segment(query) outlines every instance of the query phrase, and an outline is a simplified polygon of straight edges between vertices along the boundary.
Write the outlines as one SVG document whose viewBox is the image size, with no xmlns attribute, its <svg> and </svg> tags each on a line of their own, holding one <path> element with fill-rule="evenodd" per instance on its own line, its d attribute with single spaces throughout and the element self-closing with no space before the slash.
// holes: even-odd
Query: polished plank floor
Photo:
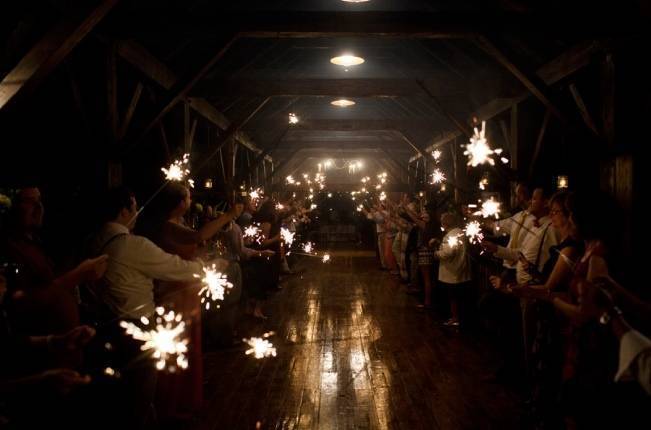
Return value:
<svg viewBox="0 0 651 430">
<path fill-rule="evenodd" d="M 521 428 L 517 397 L 500 385 L 481 382 L 481 375 L 489 371 L 492 353 L 479 335 L 454 332 L 440 326 L 433 316 L 416 311 L 414 299 L 406 295 L 394 277 L 379 269 L 369 253 L 338 251 L 330 264 L 323 264 L 319 259 L 303 257 L 296 267 L 300 272 L 282 281 L 283 289 L 272 296 L 267 308 L 270 319 L 261 323 L 246 321 L 240 329 L 245 337 L 272 331 L 277 333 L 269 339 L 277 346 L 278 357 L 258 360 L 244 354 L 245 346 L 206 353 L 205 370 L 207 378 L 205 389 L 206 406 L 199 429 L 490 429 Z"/>
</svg>

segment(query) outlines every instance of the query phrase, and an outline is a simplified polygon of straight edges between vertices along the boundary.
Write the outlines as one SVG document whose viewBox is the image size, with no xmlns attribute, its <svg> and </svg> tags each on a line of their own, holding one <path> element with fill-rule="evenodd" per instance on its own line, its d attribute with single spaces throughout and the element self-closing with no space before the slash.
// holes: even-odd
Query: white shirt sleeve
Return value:
<svg viewBox="0 0 651 430">
<path fill-rule="evenodd" d="M 619 367 L 615 377 L 615 381 L 625 381 L 636 380 L 647 393 L 651 395 L 651 340 L 635 330 L 631 330 L 624 334 L 620 342 L 619 363 Z"/>
<path fill-rule="evenodd" d="M 519 258 L 520 249 L 510 248 L 505 247 L 501 246 L 498 246 L 496 251 L 495 256 L 503 260 L 507 260 L 513 262 L 517 262 Z"/>
<path fill-rule="evenodd" d="M 166 281 L 192 281 L 197 279 L 192 275 L 202 273 L 202 264 L 198 262 L 184 260 L 178 256 L 165 252 L 155 244 L 145 237 L 131 235 L 126 237 L 122 240 L 129 240 L 128 247 L 129 257 L 122 263 L 135 268 L 150 278 Z"/>
</svg>

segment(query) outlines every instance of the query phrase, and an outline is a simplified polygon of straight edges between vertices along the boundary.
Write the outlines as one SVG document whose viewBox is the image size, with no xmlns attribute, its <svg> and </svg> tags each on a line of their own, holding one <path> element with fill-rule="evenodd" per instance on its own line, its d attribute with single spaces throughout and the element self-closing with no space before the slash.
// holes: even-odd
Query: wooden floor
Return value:
<svg viewBox="0 0 651 430">
<path fill-rule="evenodd" d="M 242 336 L 258 335 L 273 330 L 277 334 L 271 338 L 278 351 L 278 357 L 259 360 L 244 355 L 244 346 L 206 354 L 205 370 L 207 378 L 205 389 L 206 407 L 199 429 L 485 429 L 521 428 L 517 397 L 501 386 L 480 381 L 480 376 L 490 369 L 490 349 L 479 340 L 481 336 L 453 332 L 441 327 L 431 315 L 420 313 L 414 308 L 415 300 L 406 295 L 393 276 L 378 270 L 374 259 L 366 253 L 338 251 L 330 264 L 322 264 L 319 259 L 305 257 L 296 267 L 301 271 L 283 281 L 283 289 L 272 297 L 268 307 L 270 319 L 262 323 L 246 323 Z"/>
</svg>

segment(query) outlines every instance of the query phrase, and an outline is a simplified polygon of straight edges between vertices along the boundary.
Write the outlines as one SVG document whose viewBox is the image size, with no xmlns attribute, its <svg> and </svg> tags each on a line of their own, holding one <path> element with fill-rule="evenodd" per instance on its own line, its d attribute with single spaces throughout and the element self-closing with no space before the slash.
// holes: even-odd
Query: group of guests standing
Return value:
<svg viewBox="0 0 651 430">
<path fill-rule="evenodd" d="M 495 345 L 500 352 L 501 364 L 484 381 L 514 382 L 527 393 L 525 406 L 536 428 L 589 428 L 633 422 L 650 402 L 651 385 L 651 304 L 613 280 L 625 268 L 618 257 L 617 227 L 613 222 L 616 210 L 600 192 L 571 192 L 563 189 L 551 195 L 542 187 L 532 189 L 520 182 L 515 189 L 517 212 L 501 220 L 481 219 L 484 238 L 470 243 L 463 228 L 464 220 L 477 219 L 472 210 L 462 207 L 455 211 L 441 211 L 435 204 L 425 205 L 404 195 L 399 202 L 378 201 L 364 213 L 376 226 L 380 265 L 407 283 L 407 293 L 423 293 L 422 308 L 432 307 L 432 289 L 448 292 L 450 318 L 443 324 L 456 327 L 470 312 L 495 338 Z M 502 262 L 502 269 L 482 283 L 480 266 L 490 267 L 496 259 Z M 465 293 L 473 289 L 470 302 Z M 460 312 L 459 304 L 464 304 L 465 312 Z M 481 285 L 491 286 L 482 291 Z"/>
<path fill-rule="evenodd" d="M 458 213 L 433 205 L 427 205 L 422 201 L 414 199 L 410 194 L 404 193 L 396 204 L 389 199 L 381 201 L 377 200 L 371 208 L 364 208 L 363 211 L 367 218 L 376 224 L 378 251 L 381 267 L 400 277 L 407 288 L 407 293 L 422 296 L 424 301 L 417 306 L 422 309 L 433 309 L 433 281 L 436 280 L 437 288 L 447 294 L 449 299 L 449 318 L 443 325 L 455 327 L 460 326 L 461 314 L 460 303 L 467 292 L 471 278 L 470 257 L 468 251 L 468 243 L 462 230 L 462 220 Z"/>
<path fill-rule="evenodd" d="M 203 345 L 230 346 L 237 342 L 236 321 L 241 313 L 263 321 L 265 300 L 270 291 L 277 290 L 284 259 L 281 224 L 295 229 L 294 213 L 304 217 L 306 211 L 297 203 L 289 202 L 282 213 L 277 210 L 277 202 L 267 198 L 257 205 L 245 197 L 236 197 L 227 211 L 206 216 L 193 229 L 186 224 L 185 217 L 192 205 L 190 189 L 179 183 L 168 183 L 144 211 L 139 211 L 135 195 L 125 187 L 109 190 L 101 199 L 101 221 L 98 228 L 78 248 L 85 259 L 75 268 L 67 270 L 57 267 L 40 238 L 44 212 L 39 188 L 29 187 L 17 190 L 2 236 L 3 275 L 0 279 L 2 360 L 0 383 L 0 416 L 18 428 L 29 428 L 46 423 L 64 424 L 71 428 L 143 428 L 192 422 L 203 405 Z M 153 321 L 157 306 L 181 314 L 186 324 L 188 368 L 182 371 L 173 363 L 163 372 L 157 371 L 151 358 L 142 351 L 142 343 L 127 336 L 121 322 L 131 322 L 141 326 L 148 319 Z M 214 265 L 232 284 L 223 301 L 206 310 L 198 295 L 205 267 Z M 253 222 L 260 230 L 255 237 L 244 237 L 243 229 Z M 44 413 L 30 413 L 35 408 Z"/>
</svg>

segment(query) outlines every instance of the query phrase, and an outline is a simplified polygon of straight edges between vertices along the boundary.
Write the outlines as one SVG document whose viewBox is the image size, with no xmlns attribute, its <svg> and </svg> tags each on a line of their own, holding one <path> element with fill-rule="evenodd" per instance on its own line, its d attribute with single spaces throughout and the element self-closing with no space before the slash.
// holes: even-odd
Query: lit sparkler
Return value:
<svg viewBox="0 0 651 430">
<path fill-rule="evenodd" d="M 455 236 L 449 236 L 447 239 L 447 243 L 449 247 L 454 248 L 455 248 L 460 245 L 461 241 L 460 243 L 459 235 Z"/>
<path fill-rule="evenodd" d="M 435 169 L 433 173 L 431 174 L 432 178 L 432 184 L 438 184 L 443 183 L 446 179 L 446 177 L 444 173 L 439 170 L 441 169 Z"/>
<path fill-rule="evenodd" d="M 432 155 L 437 164 L 441 156 L 441 151 L 439 150 L 434 150 L 432 153 Z"/>
<path fill-rule="evenodd" d="M 275 333 L 273 332 L 269 332 L 260 337 L 253 337 L 249 339 L 243 339 L 251 348 L 244 353 L 247 355 L 253 354 L 256 359 L 259 359 L 271 356 L 276 356 L 276 350 L 272 343 L 266 339 Z"/>
<path fill-rule="evenodd" d="M 252 224 L 245 228 L 243 233 L 243 237 L 251 239 L 259 244 L 263 242 L 264 236 L 261 229 L 260 230 L 259 224 Z"/>
<path fill-rule="evenodd" d="M 120 326 L 125 329 L 126 333 L 136 340 L 144 341 L 140 348 L 143 351 L 151 350 L 153 358 L 156 360 L 156 369 L 161 370 L 166 369 L 171 372 L 175 372 L 178 368 L 183 369 L 187 369 L 188 365 L 188 361 L 185 354 L 187 353 L 189 340 L 183 336 L 185 329 L 185 324 L 182 320 L 182 314 L 175 314 L 173 310 L 166 313 L 164 308 L 158 307 L 156 310 L 156 324 L 155 329 L 144 330 L 134 323 L 123 321 L 120 322 Z M 148 325 L 149 321 L 145 318 L 140 320 L 144 325 Z"/>
<path fill-rule="evenodd" d="M 500 211 L 500 207 L 501 203 L 494 200 L 492 196 L 490 199 L 483 202 L 480 211 L 475 212 L 474 215 L 480 215 L 486 218 L 493 216 L 497 219 L 499 215 Z"/>
<path fill-rule="evenodd" d="M 254 188 L 256 189 L 251 189 L 249 193 L 250 198 L 254 201 L 256 201 L 262 198 L 264 194 L 264 192 L 263 190 L 259 188 Z"/>
<path fill-rule="evenodd" d="M 170 165 L 168 169 L 162 167 L 161 169 L 165 174 L 167 181 L 176 181 L 180 182 L 184 180 L 190 173 L 188 166 L 189 162 L 189 154 L 185 153 L 181 160 L 176 160 Z M 188 180 L 188 181 L 193 188 L 193 180 Z"/>
<path fill-rule="evenodd" d="M 464 229 L 464 233 L 469 239 L 470 243 L 474 244 L 479 243 L 483 240 L 483 234 L 480 223 L 477 221 L 472 221 L 467 223 Z"/>
<path fill-rule="evenodd" d="M 380 193 L 379 200 L 382 201 L 386 200 L 386 195 L 384 191 L 383 191 Z"/>
<path fill-rule="evenodd" d="M 330 255 L 328 254 L 324 254 L 322 258 L 322 262 L 325 263 L 331 262 L 330 261 Z"/>
<path fill-rule="evenodd" d="M 303 246 L 303 251 L 308 254 L 312 253 L 314 249 L 314 246 L 312 242 L 306 242 Z"/>
<path fill-rule="evenodd" d="M 485 134 L 485 121 L 483 121 L 481 131 L 479 131 L 475 126 L 473 135 L 470 139 L 470 143 L 466 145 L 466 150 L 463 155 L 469 155 L 469 160 L 467 164 L 475 167 L 478 165 L 483 164 L 488 162 L 490 165 L 494 165 L 495 163 L 491 156 L 492 154 L 497 153 L 489 147 Z"/>
<path fill-rule="evenodd" d="M 293 176 L 290 175 L 286 177 L 286 180 L 287 184 L 291 185 L 295 184 L 295 180 L 294 180 Z"/>
<path fill-rule="evenodd" d="M 201 299 L 201 303 L 205 303 L 205 308 L 210 309 L 210 302 L 215 302 L 218 300 L 223 301 L 225 292 L 229 289 L 233 288 L 233 284 L 229 282 L 226 275 L 216 271 L 216 265 L 212 263 L 212 267 L 203 267 L 204 275 L 202 279 L 200 275 L 195 274 L 194 278 L 201 278 L 201 280 L 204 285 L 198 293 L 199 296 L 203 296 Z M 216 308 L 220 308 L 218 304 Z"/>
<path fill-rule="evenodd" d="M 294 113 L 289 113 L 288 120 L 289 118 L 289 124 L 296 124 L 300 121 L 299 120 L 298 116 Z"/>
<path fill-rule="evenodd" d="M 286 228 L 285 227 L 281 227 L 281 236 L 283 240 L 287 245 L 289 248 L 293 244 L 294 238 L 295 233 L 290 231 Z"/>
</svg>

